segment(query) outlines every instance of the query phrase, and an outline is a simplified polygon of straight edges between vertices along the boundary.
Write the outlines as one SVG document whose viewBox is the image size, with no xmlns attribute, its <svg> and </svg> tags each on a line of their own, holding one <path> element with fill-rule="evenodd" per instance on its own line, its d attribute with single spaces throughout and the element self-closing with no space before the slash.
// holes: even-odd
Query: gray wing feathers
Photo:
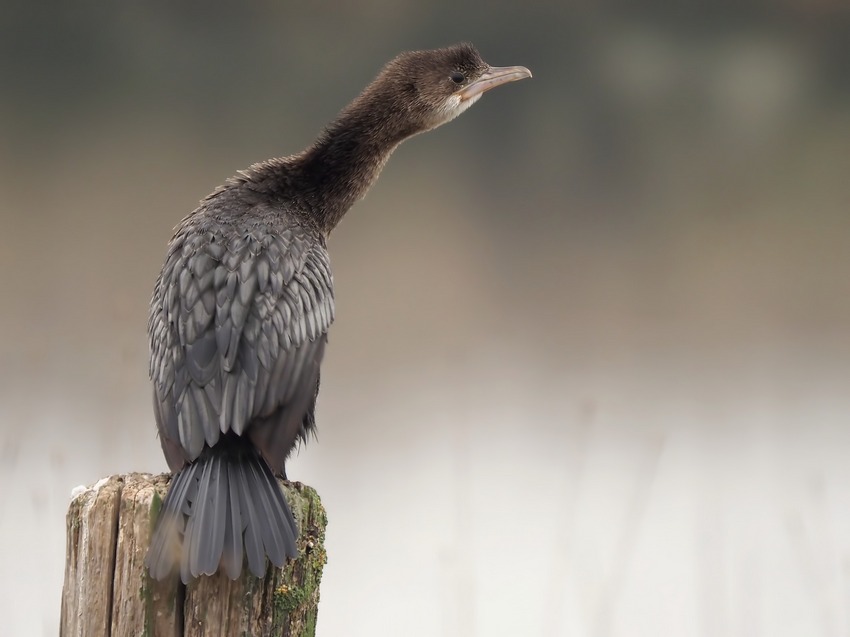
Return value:
<svg viewBox="0 0 850 637">
<path fill-rule="evenodd" d="M 253 424 L 248 434 L 255 447 L 259 450 L 272 468 L 282 470 L 289 448 L 293 440 L 305 438 L 306 432 L 303 427 L 303 415 L 315 398 L 319 374 L 319 366 L 326 343 L 325 339 L 317 339 L 309 350 L 305 347 L 303 354 L 282 370 L 281 378 L 299 378 L 298 383 L 284 383 L 275 387 L 286 387 L 283 401 L 290 401 L 291 409 L 273 411 L 266 417 L 258 418 Z"/>
<path fill-rule="evenodd" d="M 274 414 L 281 425 L 304 417 L 295 411 L 306 408 L 313 391 L 327 331 L 333 319 L 333 295 L 330 265 L 322 239 L 297 226 L 275 233 L 257 227 L 225 242 L 220 238 L 228 228 L 200 232 L 189 220 L 176 234 L 154 291 L 149 329 L 151 352 L 150 374 L 155 384 L 155 413 L 160 433 L 180 445 L 187 461 L 195 460 L 205 445 L 212 446 L 223 432 L 243 433 Z M 275 455 L 271 450 L 263 449 L 264 455 Z"/>
</svg>

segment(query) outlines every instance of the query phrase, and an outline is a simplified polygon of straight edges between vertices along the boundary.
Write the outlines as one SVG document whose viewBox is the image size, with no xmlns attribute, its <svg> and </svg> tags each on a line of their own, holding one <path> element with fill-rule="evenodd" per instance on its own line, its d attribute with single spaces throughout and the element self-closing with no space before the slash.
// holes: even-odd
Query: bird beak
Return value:
<svg viewBox="0 0 850 637">
<path fill-rule="evenodd" d="M 532 77 L 531 73 L 527 68 L 520 66 L 512 66 L 508 67 L 491 67 L 477 79 L 459 91 L 458 92 L 462 102 L 480 95 L 489 90 L 498 86 L 511 82 Z"/>
</svg>

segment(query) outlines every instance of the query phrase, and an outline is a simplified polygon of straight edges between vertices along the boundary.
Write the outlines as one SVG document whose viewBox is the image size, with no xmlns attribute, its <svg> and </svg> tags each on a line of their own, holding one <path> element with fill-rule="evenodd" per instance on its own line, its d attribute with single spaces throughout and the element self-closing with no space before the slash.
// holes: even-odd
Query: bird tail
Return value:
<svg viewBox="0 0 850 637">
<path fill-rule="evenodd" d="M 277 567 L 283 566 L 287 557 L 296 558 L 297 526 L 279 485 L 268 465 L 248 442 L 237 439 L 224 439 L 212 448 L 205 448 L 196 461 L 188 465 L 174 475 L 154 530 L 145 563 L 153 579 L 162 581 L 173 572 L 175 565 L 179 563 L 182 582 L 187 583 L 202 574 L 213 575 L 221 566 L 231 579 L 236 579 L 241 575 L 244 553 L 251 573 L 262 578 L 266 569 L 266 557 Z"/>
</svg>

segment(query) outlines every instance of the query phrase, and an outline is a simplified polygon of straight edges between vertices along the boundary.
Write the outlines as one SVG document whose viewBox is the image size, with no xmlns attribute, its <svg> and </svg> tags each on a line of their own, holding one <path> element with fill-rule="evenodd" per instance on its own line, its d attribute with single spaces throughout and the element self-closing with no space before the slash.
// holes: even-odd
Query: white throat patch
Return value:
<svg viewBox="0 0 850 637">
<path fill-rule="evenodd" d="M 450 121 L 465 111 L 481 97 L 482 93 L 480 93 L 466 100 L 462 100 L 460 94 L 454 94 L 449 97 L 440 109 L 441 116 L 441 124 Z"/>
</svg>

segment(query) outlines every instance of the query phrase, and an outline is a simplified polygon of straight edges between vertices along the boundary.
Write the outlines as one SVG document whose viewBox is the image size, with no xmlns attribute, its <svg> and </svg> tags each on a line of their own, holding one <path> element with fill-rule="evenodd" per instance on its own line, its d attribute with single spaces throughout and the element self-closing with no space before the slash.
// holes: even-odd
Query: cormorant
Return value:
<svg viewBox="0 0 850 637">
<path fill-rule="evenodd" d="M 274 476 L 285 477 L 285 461 L 295 445 L 313 430 L 320 366 L 334 312 L 332 275 L 326 245 L 327 237 L 353 203 L 362 198 L 399 142 L 445 123 L 463 112 L 491 88 L 532 75 L 525 67 L 489 67 L 471 44 L 463 44 L 441 49 L 402 53 L 387 64 L 361 94 L 340 113 L 313 145 L 297 155 L 263 161 L 237 174 L 205 198 L 176 228 L 152 296 L 148 327 L 154 412 L 161 445 L 173 477 L 145 560 L 152 578 L 164 579 L 179 565 L 183 582 L 222 568 L 232 580 L 241 576 L 244 549 L 249 571 L 260 578 L 266 571 L 266 557 L 278 568 L 296 555 L 297 525 Z"/>
</svg>

